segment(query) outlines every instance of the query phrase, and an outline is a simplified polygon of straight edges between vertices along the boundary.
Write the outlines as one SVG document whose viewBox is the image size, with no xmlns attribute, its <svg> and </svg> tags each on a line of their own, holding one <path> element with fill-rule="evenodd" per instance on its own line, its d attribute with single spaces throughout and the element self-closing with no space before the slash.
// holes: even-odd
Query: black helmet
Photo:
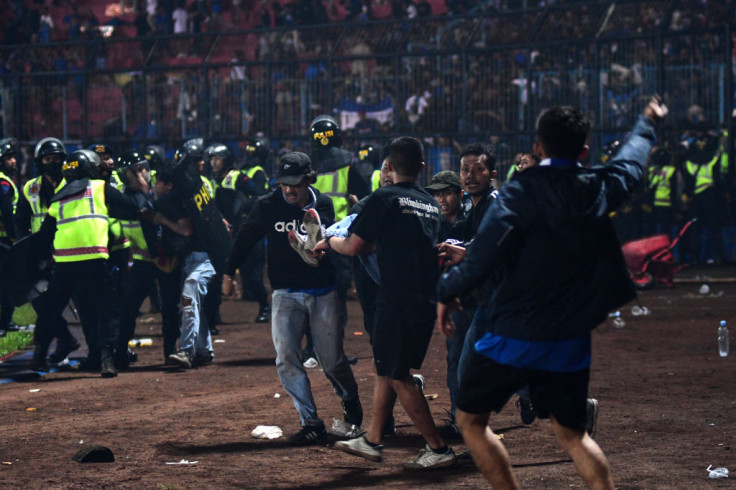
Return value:
<svg viewBox="0 0 736 490">
<path fill-rule="evenodd" d="M 181 161 L 184 157 L 188 157 L 195 161 L 204 158 L 204 150 L 205 150 L 202 138 L 196 138 L 186 141 L 176 152 L 174 158 L 177 163 Z"/>
<path fill-rule="evenodd" d="M 166 161 L 166 153 L 164 149 L 160 146 L 156 145 L 148 145 L 143 152 L 144 157 L 148 160 L 150 169 L 158 169 L 164 165 Z"/>
<path fill-rule="evenodd" d="M 310 126 L 311 143 L 313 148 L 317 149 L 320 148 L 341 147 L 342 141 L 340 128 L 335 119 L 328 115 L 320 115 L 313 120 Z"/>
<path fill-rule="evenodd" d="M 87 146 L 87 150 L 93 151 L 99 155 L 106 153 L 110 155 L 110 157 L 114 159 L 114 152 L 110 146 L 102 143 L 97 143 Z"/>
<path fill-rule="evenodd" d="M 56 154 L 60 154 L 64 160 L 67 155 L 65 146 L 59 139 L 51 137 L 45 138 L 38 142 L 34 151 L 34 160 L 37 165 L 41 165 L 41 159 L 45 156 Z"/>
<path fill-rule="evenodd" d="M 97 174 L 97 170 L 100 165 L 100 158 L 98 154 L 91 150 L 82 149 L 72 152 L 62 166 L 63 177 L 69 182 L 85 178 L 95 178 Z"/>
<path fill-rule="evenodd" d="M 602 146 L 602 150 L 601 161 L 602 163 L 606 163 L 617 154 L 621 146 L 621 140 L 614 140 Z"/>
<path fill-rule="evenodd" d="M 144 165 L 150 169 L 149 160 L 145 154 L 136 150 L 130 150 L 132 151 L 127 151 L 120 155 L 117 160 L 115 165 L 116 169 L 123 175 L 126 169 L 139 165 Z"/>
<path fill-rule="evenodd" d="M 0 158 L 2 158 L 15 155 L 17 151 L 16 148 L 16 141 L 12 138 L 6 138 L 1 140 L 0 141 Z"/>
<path fill-rule="evenodd" d="M 269 154 L 269 146 L 267 141 L 262 138 L 255 138 L 247 143 L 245 150 L 245 163 L 250 166 L 258 164 L 262 165 L 267 162 Z"/>
<path fill-rule="evenodd" d="M 358 159 L 362 162 L 366 162 L 370 164 L 373 168 L 379 168 L 381 162 L 380 159 L 380 153 L 378 149 L 372 144 L 368 144 L 363 146 L 359 148 L 358 153 Z"/>
<path fill-rule="evenodd" d="M 206 158 L 209 161 L 213 157 L 218 157 L 223 159 L 224 163 L 224 169 L 232 168 L 234 164 L 234 158 L 232 153 L 229 148 L 225 145 L 221 143 L 214 143 L 208 147 L 205 152 Z"/>
</svg>

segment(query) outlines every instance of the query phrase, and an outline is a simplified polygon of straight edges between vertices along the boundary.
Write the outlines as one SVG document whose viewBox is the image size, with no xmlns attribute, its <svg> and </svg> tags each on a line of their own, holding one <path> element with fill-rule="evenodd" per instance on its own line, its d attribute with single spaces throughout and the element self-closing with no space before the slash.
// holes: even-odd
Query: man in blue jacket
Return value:
<svg viewBox="0 0 736 490">
<path fill-rule="evenodd" d="M 535 151 L 542 159 L 540 166 L 527 170 L 504 186 L 484 217 L 477 234 L 464 255 L 463 249 L 443 246 L 450 263 L 461 263 L 444 274 L 438 285 L 438 320 L 443 334 L 450 336 L 454 328 L 449 318 L 449 305 L 463 293 L 484 283 L 488 290 L 487 299 L 474 316 L 479 339 L 461 365 L 457 420 L 476 465 L 494 488 L 519 488 L 506 450 L 487 426 L 490 411 L 499 412 L 516 390 L 529 383 L 531 401 L 540 418 L 550 418 L 557 439 L 573 460 L 576 468 L 590 488 L 614 488 L 609 463 L 598 445 L 585 431 L 591 348 L 590 332 L 606 318 L 607 312 L 633 299 L 635 295 L 608 212 L 618 208 L 645 177 L 645 165 L 655 139 L 655 125 L 668 111 L 657 98 L 651 100 L 625 146 L 607 166 L 584 168 L 577 162 L 585 157 L 590 122 L 582 112 L 570 107 L 553 107 L 538 118 Z"/>
</svg>

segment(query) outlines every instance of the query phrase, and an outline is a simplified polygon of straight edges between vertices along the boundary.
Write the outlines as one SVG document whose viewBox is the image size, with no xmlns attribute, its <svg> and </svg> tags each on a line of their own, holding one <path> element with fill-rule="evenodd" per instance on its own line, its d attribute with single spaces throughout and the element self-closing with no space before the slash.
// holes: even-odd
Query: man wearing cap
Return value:
<svg viewBox="0 0 736 490">
<path fill-rule="evenodd" d="M 291 397 L 300 417 L 302 430 L 288 438 L 292 445 L 328 444 L 328 437 L 324 423 L 318 415 L 308 376 L 302 364 L 301 348 L 304 320 L 309 319 L 316 356 L 335 392 L 342 400 L 345 422 L 358 426 L 362 423 L 362 409 L 359 401 L 357 385 L 343 350 L 344 331 L 339 324 L 339 309 L 334 268 L 329 261 L 320 261 L 314 266 L 308 265 L 289 243 L 288 234 L 292 230 L 307 234 L 303 221 L 306 214 L 312 215 L 316 212 L 322 224 L 329 225 L 334 221 L 334 209 L 330 198 L 322 195 L 310 185 L 315 182 L 316 174 L 307 155 L 300 152 L 284 154 L 279 163 L 275 182 L 281 186 L 259 198 L 241 226 L 225 268 L 223 283 L 223 293 L 226 297 L 234 295 L 233 277 L 237 267 L 253 247 L 265 236 L 267 240 L 268 275 L 273 290 L 272 303 L 272 336 L 277 356 L 276 361 L 277 371 L 282 384 Z"/>
<path fill-rule="evenodd" d="M 460 180 L 458 176 L 455 172 L 449 170 L 441 171 L 434 175 L 429 186 L 425 188 L 431 193 L 440 206 L 440 211 L 442 215 L 440 234 L 440 240 L 443 241 L 448 238 L 454 238 L 452 231 L 453 228 L 464 220 L 465 214 L 462 208 L 462 196 L 463 192 Z"/>
</svg>

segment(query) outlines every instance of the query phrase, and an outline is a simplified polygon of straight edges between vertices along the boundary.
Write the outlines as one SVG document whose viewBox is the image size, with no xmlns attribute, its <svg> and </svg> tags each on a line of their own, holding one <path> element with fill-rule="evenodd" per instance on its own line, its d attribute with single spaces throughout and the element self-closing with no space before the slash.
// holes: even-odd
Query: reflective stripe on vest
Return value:
<svg viewBox="0 0 736 490">
<path fill-rule="evenodd" d="M 235 190 L 236 186 L 237 180 L 240 174 L 240 172 L 236 170 L 230 170 L 223 180 L 222 179 L 221 187 L 227 189 Z"/>
<path fill-rule="evenodd" d="M 26 183 L 23 189 L 23 193 L 30 206 L 32 211 L 31 222 L 31 232 L 34 233 L 40 230 L 42 222 L 48 213 L 48 209 L 40 196 L 43 176 L 39 176 Z"/>
<path fill-rule="evenodd" d="M 268 177 L 264 169 L 260 166 L 255 166 L 246 170 L 246 175 L 251 179 L 253 179 L 256 173 L 260 171 L 264 173 L 264 189 L 268 190 Z"/>
<path fill-rule="evenodd" d="M 333 202 L 335 214 L 335 220 L 338 221 L 346 217 L 349 208 L 348 193 L 348 180 L 349 166 L 345 166 L 335 171 L 329 173 L 318 175 L 316 182 L 314 185 L 322 194 L 330 197 Z"/>
<path fill-rule="evenodd" d="M 109 244 L 111 252 L 125 249 L 130 247 L 130 243 L 123 231 L 123 222 L 128 220 L 121 220 L 114 218 L 109 218 L 109 233 L 110 239 Z"/>
<path fill-rule="evenodd" d="M 717 154 L 711 161 L 706 164 L 698 165 L 688 160 L 686 164 L 689 173 L 695 177 L 695 189 L 694 193 L 697 195 L 713 185 L 713 178 L 715 165 L 720 161 L 720 154 Z"/>
<path fill-rule="evenodd" d="M 65 199 L 53 202 L 48 209 L 48 214 L 57 220 L 57 228 L 54 239 L 54 257 L 57 262 L 74 262 L 101 258 L 108 259 L 108 232 L 109 228 L 107 210 L 104 195 L 105 182 L 100 180 L 90 180 L 85 191 Z M 61 184 L 59 190 L 64 188 Z"/>
<path fill-rule="evenodd" d="M 109 181 L 110 185 L 114 188 L 122 192 L 123 190 L 124 185 L 117 171 L 113 170 L 111 173 Z"/>
<path fill-rule="evenodd" d="M 214 188 L 211 181 L 207 178 L 205 176 L 201 175 L 201 179 L 210 196 L 214 196 Z"/>
<path fill-rule="evenodd" d="M 374 170 L 374 171 L 371 177 L 371 190 L 373 191 L 377 190 L 380 186 L 381 180 L 381 171 L 379 170 Z"/>
<path fill-rule="evenodd" d="M 671 190 L 670 181 L 676 170 L 672 165 L 665 165 L 658 169 L 651 168 L 650 188 L 654 190 L 654 206 L 663 207 L 671 207 Z"/>
<path fill-rule="evenodd" d="M 140 261 L 152 261 L 144 235 L 140 221 L 134 220 L 121 220 L 124 233 L 130 243 L 130 247 L 133 259 Z"/>
<path fill-rule="evenodd" d="M 13 191 L 13 201 L 12 199 L 13 212 L 15 212 L 19 198 L 18 190 L 13 181 L 2 172 L 0 172 L 0 181 L 4 181 L 8 182 L 11 187 Z M 0 219 L 0 237 L 7 237 L 8 235 L 3 223 Z"/>
</svg>

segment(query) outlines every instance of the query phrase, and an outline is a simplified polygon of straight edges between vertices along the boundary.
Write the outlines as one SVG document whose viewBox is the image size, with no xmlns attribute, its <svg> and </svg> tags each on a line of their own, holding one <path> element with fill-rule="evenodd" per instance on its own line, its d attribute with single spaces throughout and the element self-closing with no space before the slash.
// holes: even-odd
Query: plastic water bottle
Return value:
<svg viewBox="0 0 736 490">
<path fill-rule="evenodd" d="M 609 314 L 609 318 L 610 318 L 614 327 L 618 328 L 622 328 L 625 326 L 625 322 L 621 315 L 621 311 L 616 311 Z"/>
<path fill-rule="evenodd" d="M 131 347 L 143 347 L 152 346 L 153 343 L 151 338 L 143 338 L 141 339 L 133 339 L 129 341 L 128 345 Z"/>
<path fill-rule="evenodd" d="M 724 357 L 728 356 L 729 352 L 729 333 L 728 328 L 725 321 L 721 321 L 718 330 L 718 347 L 720 356 Z"/>
</svg>

